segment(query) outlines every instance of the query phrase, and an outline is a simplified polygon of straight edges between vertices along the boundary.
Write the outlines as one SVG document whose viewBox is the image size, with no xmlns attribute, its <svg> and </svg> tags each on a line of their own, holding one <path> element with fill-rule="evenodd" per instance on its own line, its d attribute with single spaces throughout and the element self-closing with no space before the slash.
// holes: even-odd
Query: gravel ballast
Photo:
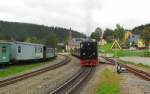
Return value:
<svg viewBox="0 0 150 94">
<path fill-rule="evenodd" d="M 24 72 L 18 72 L 17 74 L 11 75 L 6 77 L 0 78 L 0 80 L 3 80 L 13 77 L 27 73 L 38 70 L 47 66 L 51 66 L 56 64 L 60 62 L 65 59 L 65 56 L 61 55 L 59 55 L 55 58 L 44 62 L 41 62 L 44 64 L 31 69 L 23 71 Z M 22 65 L 18 66 L 19 67 Z"/>
<path fill-rule="evenodd" d="M 89 77 L 89 81 L 88 79 L 87 83 L 84 84 L 83 87 L 82 86 L 79 92 L 79 93 L 76 93 L 78 94 L 80 93 L 81 94 L 95 94 L 96 93 L 96 89 L 97 89 L 100 83 L 101 72 L 105 69 L 107 68 L 108 69 L 114 72 L 116 72 L 116 70 L 114 66 L 106 64 L 98 64 L 100 65 L 96 66 L 96 69 L 94 73 L 90 79 Z M 104 59 L 100 57 L 99 56 L 99 60 L 100 62 L 104 62 L 108 63 L 109 62 Z"/>
<path fill-rule="evenodd" d="M 130 73 L 121 73 L 123 74 L 119 74 L 121 75 L 123 79 L 121 83 L 122 87 L 122 91 L 121 94 L 150 94 L 150 81 L 146 81 Z"/>
<path fill-rule="evenodd" d="M 49 71 L 40 75 L 35 76 L 31 78 L 29 78 L 25 80 L 15 83 L 11 85 L 10 85 L 0 88 L 0 94 L 49 94 L 50 91 L 57 87 L 68 79 L 80 69 L 79 60 L 73 57 L 70 58 L 72 58 L 71 62 L 68 62 L 70 63 L 54 70 Z"/>
</svg>

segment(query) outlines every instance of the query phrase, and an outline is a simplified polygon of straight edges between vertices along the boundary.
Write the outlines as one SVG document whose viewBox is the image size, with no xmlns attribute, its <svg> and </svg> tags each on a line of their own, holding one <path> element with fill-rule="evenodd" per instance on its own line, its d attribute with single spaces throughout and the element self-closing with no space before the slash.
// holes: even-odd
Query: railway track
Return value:
<svg viewBox="0 0 150 94">
<path fill-rule="evenodd" d="M 109 62 L 110 63 L 104 63 L 106 64 L 115 65 L 116 61 L 113 60 L 107 57 L 101 56 L 102 58 Z"/>
<path fill-rule="evenodd" d="M 3 80 L 0 81 L 0 87 L 4 87 L 4 86 L 12 84 L 25 79 L 38 75 L 48 71 L 53 70 L 66 64 L 71 61 L 71 58 L 67 56 L 64 57 L 66 58 L 62 61 L 54 65 L 48 66 L 44 68 L 38 70 L 28 73 L 13 77 Z"/>
<path fill-rule="evenodd" d="M 150 73 L 137 69 L 131 67 L 125 64 L 121 64 L 121 66 L 125 67 L 127 71 L 128 71 L 140 77 L 141 78 L 143 78 L 145 80 L 150 81 Z M 115 61 L 107 57 L 105 57 L 105 60 L 109 60 L 107 61 L 112 62 L 114 63 Z"/>
<path fill-rule="evenodd" d="M 86 78 L 88 78 L 91 73 L 95 70 L 95 67 L 84 67 L 82 68 L 73 76 L 67 81 L 59 87 L 55 89 L 55 90 L 50 93 L 51 94 L 72 94 L 77 87 L 79 87 L 79 85 L 82 85 L 80 84 L 84 82 Z"/>
<path fill-rule="evenodd" d="M 121 64 L 122 66 L 126 68 L 129 72 L 131 72 L 140 77 L 148 81 L 150 81 L 150 73 L 145 72 L 141 70 L 133 68 L 124 64 Z"/>
</svg>

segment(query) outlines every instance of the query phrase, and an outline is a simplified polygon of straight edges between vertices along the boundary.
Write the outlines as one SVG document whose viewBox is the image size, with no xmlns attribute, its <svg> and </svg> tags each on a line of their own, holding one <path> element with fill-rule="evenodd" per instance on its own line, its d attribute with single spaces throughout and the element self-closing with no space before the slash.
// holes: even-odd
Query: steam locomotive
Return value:
<svg viewBox="0 0 150 94">
<path fill-rule="evenodd" d="M 98 59 L 97 46 L 97 42 L 82 40 L 77 39 L 75 40 L 74 38 L 74 41 L 70 42 L 71 46 L 69 47 L 71 47 L 70 51 L 72 55 L 80 58 L 80 62 L 81 66 L 96 66 L 98 63 Z"/>
</svg>

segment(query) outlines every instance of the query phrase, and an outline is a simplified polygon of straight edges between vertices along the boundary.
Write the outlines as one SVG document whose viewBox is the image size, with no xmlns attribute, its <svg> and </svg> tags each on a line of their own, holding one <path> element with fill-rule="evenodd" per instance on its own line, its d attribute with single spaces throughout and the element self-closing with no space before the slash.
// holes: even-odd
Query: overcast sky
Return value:
<svg viewBox="0 0 150 94">
<path fill-rule="evenodd" d="M 31 23 L 42 24 L 50 26 L 58 26 L 68 28 L 72 27 L 71 28 L 80 32 L 84 32 L 84 33 L 88 34 L 93 31 L 96 27 L 100 27 L 104 30 L 106 27 L 111 28 L 115 28 L 116 23 L 117 24 L 122 24 L 125 28 L 130 29 L 138 25 L 145 24 L 150 22 L 150 0 L 0 0 L 0 20 L 12 21 L 19 22 L 26 22 Z"/>
</svg>

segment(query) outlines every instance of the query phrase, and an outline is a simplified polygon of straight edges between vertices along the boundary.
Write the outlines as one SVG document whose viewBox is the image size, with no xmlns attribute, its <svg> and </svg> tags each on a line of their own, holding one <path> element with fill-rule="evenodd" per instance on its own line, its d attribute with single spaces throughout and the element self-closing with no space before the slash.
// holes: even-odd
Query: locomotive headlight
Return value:
<svg viewBox="0 0 150 94">
<path fill-rule="evenodd" d="M 85 53 L 82 54 L 85 55 Z"/>
</svg>

